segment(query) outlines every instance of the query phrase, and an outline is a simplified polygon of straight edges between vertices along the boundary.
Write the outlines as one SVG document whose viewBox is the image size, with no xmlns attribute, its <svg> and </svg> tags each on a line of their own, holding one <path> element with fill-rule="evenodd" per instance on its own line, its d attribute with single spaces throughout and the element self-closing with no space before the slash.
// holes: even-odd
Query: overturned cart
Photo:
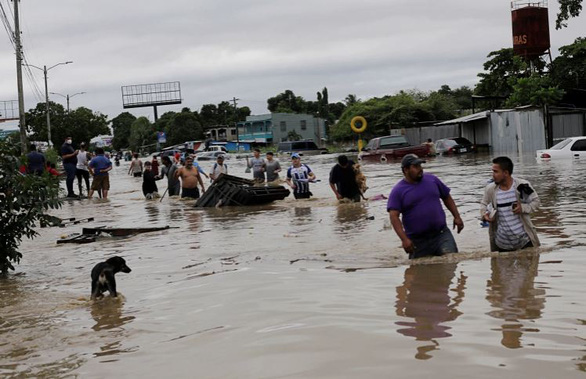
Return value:
<svg viewBox="0 0 586 379">
<path fill-rule="evenodd" d="M 244 206 L 247 205 L 257 205 L 266 204 L 278 200 L 282 200 L 290 194 L 290 191 L 282 186 L 254 186 L 254 181 L 230 175 L 222 174 L 214 181 L 196 203 L 196 207 Z"/>
</svg>

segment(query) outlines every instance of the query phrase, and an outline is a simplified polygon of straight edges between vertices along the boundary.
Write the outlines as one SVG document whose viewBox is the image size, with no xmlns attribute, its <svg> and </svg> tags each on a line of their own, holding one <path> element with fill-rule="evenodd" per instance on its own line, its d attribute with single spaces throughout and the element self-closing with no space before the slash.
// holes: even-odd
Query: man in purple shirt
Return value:
<svg viewBox="0 0 586 379">
<path fill-rule="evenodd" d="M 450 189 L 438 178 L 431 174 L 424 174 L 421 164 L 426 162 L 413 154 L 408 154 L 402 160 L 402 170 L 405 177 L 394 186 L 389 196 L 387 207 L 393 228 L 402 242 L 402 246 L 410 259 L 428 256 L 440 256 L 445 254 L 458 252 L 457 246 L 451 231 L 447 226 L 445 213 L 440 202 L 440 198 L 454 217 L 453 224 L 459 234 L 464 226 L 456 205 L 450 194 Z M 402 214 L 402 220 L 398 215 Z"/>
</svg>

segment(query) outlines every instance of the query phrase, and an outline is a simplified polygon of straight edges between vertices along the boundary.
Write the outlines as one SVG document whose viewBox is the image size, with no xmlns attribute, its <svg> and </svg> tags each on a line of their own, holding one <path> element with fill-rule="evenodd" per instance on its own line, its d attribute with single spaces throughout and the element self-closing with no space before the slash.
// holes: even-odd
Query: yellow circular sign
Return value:
<svg viewBox="0 0 586 379">
<path fill-rule="evenodd" d="M 352 130 L 357 133 L 361 133 L 365 131 L 367 127 L 367 122 L 365 118 L 361 116 L 355 116 L 351 121 L 350 125 Z M 356 125 L 357 121 L 361 123 L 361 127 L 357 127 Z"/>
</svg>

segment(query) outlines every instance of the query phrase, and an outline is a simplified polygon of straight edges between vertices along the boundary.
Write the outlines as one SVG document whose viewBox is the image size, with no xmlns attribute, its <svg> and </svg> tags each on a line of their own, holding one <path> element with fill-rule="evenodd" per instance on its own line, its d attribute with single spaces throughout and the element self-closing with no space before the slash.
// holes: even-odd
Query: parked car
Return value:
<svg viewBox="0 0 586 379">
<path fill-rule="evenodd" d="M 537 158 L 545 160 L 554 159 L 586 159 L 586 136 L 581 136 L 579 137 L 570 137 L 555 145 L 549 149 L 543 150 L 537 150 L 536 153 Z"/>
<path fill-rule="evenodd" d="M 215 161 L 219 155 L 222 155 L 224 158 L 226 160 L 231 158 L 230 154 L 228 154 L 222 151 L 213 151 L 209 152 L 202 152 L 196 155 L 195 159 L 198 161 L 208 161 L 212 160 Z"/>
<path fill-rule="evenodd" d="M 415 154 L 421 157 L 428 156 L 430 151 L 429 146 L 423 145 L 411 145 L 404 135 L 390 135 L 371 139 L 367 145 L 358 156 L 358 159 L 362 161 L 373 162 L 378 162 L 385 163 L 393 159 L 399 159 L 408 154 Z"/>
<path fill-rule="evenodd" d="M 327 154 L 328 150 L 325 148 L 319 148 L 314 141 L 286 141 L 284 142 L 280 142 L 277 149 L 278 153 L 283 153 L 290 154 L 295 152 L 301 155 L 312 155 Z"/>
<path fill-rule="evenodd" d="M 228 151 L 225 146 L 219 145 L 211 145 L 204 151 L 210 152 L 214 152 L 219 151 L 227 153 Z"/>
<path fill-rule="evenodd" d="M 462 137 L 456 137 L 452 138 L 449 138 L 437 140 L 435 144 L 436 150 L 437 155 L 445 155 L 466 153 L 475 152 L 476 150 L 474 144 L 467 139 Z"/>
</svg>

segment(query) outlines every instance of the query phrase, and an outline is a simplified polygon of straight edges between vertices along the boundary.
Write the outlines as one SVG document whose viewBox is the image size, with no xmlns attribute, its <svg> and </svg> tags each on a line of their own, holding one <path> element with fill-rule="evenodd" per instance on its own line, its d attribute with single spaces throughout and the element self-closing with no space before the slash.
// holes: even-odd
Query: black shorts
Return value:
<svg viewBox="0 0 586 379">
<path fill-rule="evenodd" d="M 195 188 L 182 188 L 182 191 L 181 198 L 190 198 L 197 199 L 200 197 L 200 193 L 198 188 L 197 187 Z"/>
<path fill-rule="evenodd" d="M 295 200 L 296 199 L 306 199 L 310 198 L 313 194 L 310 192 L 305 192 L 301 193 L 294 193 Z"/>
<path fill-rule="evenodd" d="M 348 196 L 344 196 L 344 198 L 351 200 L 353 202 L 360 202 L 361 200 L 361 196 L 359 193 L 350 197 Z"/>
<path fill-rule="evenodd" d="M 133 175 L 135 177 L 142 177 L 142 172 L 134 172 Z"/>
</svg>

